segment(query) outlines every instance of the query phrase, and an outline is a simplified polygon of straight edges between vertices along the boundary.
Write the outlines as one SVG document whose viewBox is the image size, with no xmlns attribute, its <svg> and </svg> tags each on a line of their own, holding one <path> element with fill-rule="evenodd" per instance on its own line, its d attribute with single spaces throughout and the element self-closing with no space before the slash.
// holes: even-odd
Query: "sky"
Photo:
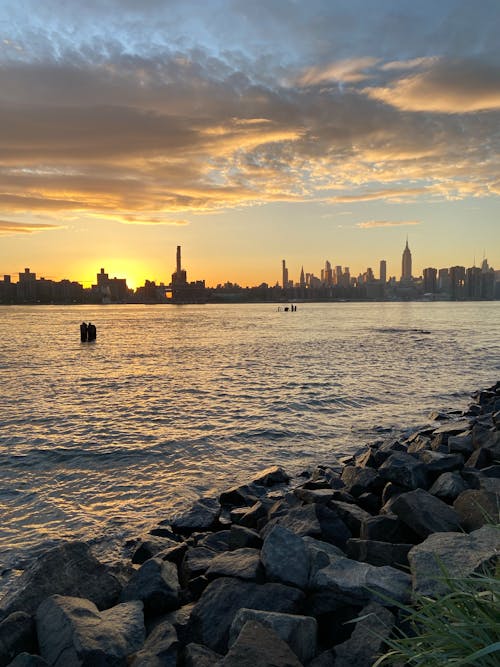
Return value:
<svg viewBox="0 0 500 667">
<path fill-rule="evenodd" d="M 291 279 L 298 280 L 301 268 L 318 276 L 325 262 L 349 267 L 353 276 L 371 266 L 377 277 L 381 258 L 387 261 L 388 275 L 401 276 L 401 255 L 408 237 L 415 276 L 428 266 L 479 265 L 485 256 L 491 266 L 500 270 L 500 0 L 486 0 L 124 0 L 0 0 L 0 274 L 16 275 L 26 267 L 48 279 L 69 278 L 90 286 L 100 268 L 136 287 L 146 279 L 168 282 L 175 267 L 176 245 L 181 245 L 188 280 L 205 279 L 208 285 L 231 281 L 245 286 L 281 280 L 281 259 L 286 259 Z"/>
</svg>

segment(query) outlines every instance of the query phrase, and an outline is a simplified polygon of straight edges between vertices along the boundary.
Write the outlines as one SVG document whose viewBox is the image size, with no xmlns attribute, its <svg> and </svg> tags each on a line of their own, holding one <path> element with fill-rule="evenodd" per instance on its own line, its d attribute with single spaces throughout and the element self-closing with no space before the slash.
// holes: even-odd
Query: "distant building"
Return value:
<svg viewBox="0 0 500 667">
<path fill-rule="evenodd" d="M 412 282 L 412 259 L 411 252 L 408 245 L 408 240 L 407 238 L 405 248 L 402 255 L 402 269 L 401 282 Z"/>
<path fill-rule="evenodd" d="M 289 285 L 288 268 L 287 270 L 285 258 L 282 261 L 282 287 L 283 289 L 287 289 Z"/>
<path fill-rule="evenodd" d="M 111 279 L 102 267 L 99 274 L 97 274 L 97 284 L 92 286 L 92 291 L 95 296 L 94 298 L 103 303 L 123 303 L 127 302 L 130 295 L 130 291 L 126 283 L 126 279 L 117 278 L 115 277 Z"/>
<path fill-rule="evenodd" d="M 300 276 L 300 286 L 301 288 L 305 288 L 306 287 L 306 283 L 304 271 L 303 267 L 302 265 Z"/>
<path fill-rule="evenodd" d="M 423 270 L 423 287 L 424 293 L 431 293 L 435 294 L 437 291 L 437 269 L 430 267 Z"/>
<path fill-rule="evenodd" d="M 379 271 L 380 281 L 383 285 L 385 285 L 387 281 L 387 267 L 386 260 L 381 260 L 380 263 L 380 267 Z"/>
<path fill-rule="evenodd" d="M 176 257 L 176 269 L 174 273 L 172 273 L 172 286 L 181 286 L 187 284 L 187 275 L 186 271 L 181 268 L 181 246 L 177 246 Z"/>
</svg>

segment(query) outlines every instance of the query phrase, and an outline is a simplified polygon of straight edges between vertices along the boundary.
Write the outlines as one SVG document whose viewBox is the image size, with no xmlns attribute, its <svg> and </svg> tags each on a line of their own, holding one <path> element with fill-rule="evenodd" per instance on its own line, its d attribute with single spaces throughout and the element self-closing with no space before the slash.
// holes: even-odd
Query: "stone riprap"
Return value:
<svg viewBox="0 0 500 667">
<path fill-rule="evenodd" d="M 149 534 L 134 541 L 129 562 L 106 565 L 96 560 L 87 544 L 67 541 L 46 552 L 19 578 L 17 588 L 0 602 L 0 667 L 39 665 L 70 667 L 103 665 L 143 667 L 167 666 L 206 667 L 227 665 L 331 667 L 372 665 L 400 620 L 397 604 L 410 602 L 417 592 L 432 596 L 447 590 L 442 568 L 465 575 L 496 564 L 500 552 L 499 509 L 500 501 L 500 383 L 477 393 L 467 411 L 434 412 L 428 425 L 396 439 L 378 441 L 339 461 L 335 457 L 292 478 L 278 466 L 270 467 L 245 484 L 223 491 L 218 498 L 202 498 L 180 515 L 162 518 Z"/>
</svg>

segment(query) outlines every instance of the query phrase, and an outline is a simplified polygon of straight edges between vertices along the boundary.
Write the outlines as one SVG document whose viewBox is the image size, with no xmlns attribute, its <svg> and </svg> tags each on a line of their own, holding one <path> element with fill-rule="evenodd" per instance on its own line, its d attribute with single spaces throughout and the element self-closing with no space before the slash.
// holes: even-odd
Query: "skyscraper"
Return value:
<svg viewBox="0 0 500 667">
<path fill-rule="evenodd" d="M 186 271 L 181 268 L 181 246 L 177 246 L 176 259 L 176 271 L 172 275 L 172 284 L 177 286 L 181 285 L 185 285 L 187 282 L 187 276 Z"/>
<path fill-rule="evenodd" d="M 407 238 L 405 248 L 402 255 L 402 270 L 401 281 L 412 281 L 412 258 L 410 250 L 408 244 L 408 240 Z"/>
<path fill-rule="evenodd" d="M 302 265 L 300 276 L 300 287 L 304 287 L 306 286 L 306 282 L 305 277 L 303 266 Z"/>
<path fill-rule="evenodd" d="M 387 273 L 386 260 L 381 260 L 380 263 L 379 278 L 381 283 L 385 285 L 387 278 Z"/>
<path fill-rule="evenodd" d="M 285 260 L 283 258 L 282 263 L 282 286 L 285 290 L 288 286 L 288 269 L 287 269 Z"/>
</svg>

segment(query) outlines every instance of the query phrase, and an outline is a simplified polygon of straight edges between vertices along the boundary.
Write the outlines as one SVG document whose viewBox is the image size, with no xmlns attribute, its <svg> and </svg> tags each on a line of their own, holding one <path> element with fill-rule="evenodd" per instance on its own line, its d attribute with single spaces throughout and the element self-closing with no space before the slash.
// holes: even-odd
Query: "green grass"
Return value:
<svg viewBox="0 0 500 667">
<path fill-rule="evenodd" d="M 500 566 L 495 570 L 485 571 L 467 576 L 455 578 L 443 571 L 443 579 L 447 585 L 448 592 L 435 599 L 421 595 L 417 595 L 412 606 L 397 605 L 402 610 L 410 629 L 408 633 L 399 630 L 397 636 L 386 641 L 389 650 L 375 662 L 373 667 L 393 664 L 415 666 L 435 667 L 469 665 L 480 667 L 500 667 Z"/>
</svg>

